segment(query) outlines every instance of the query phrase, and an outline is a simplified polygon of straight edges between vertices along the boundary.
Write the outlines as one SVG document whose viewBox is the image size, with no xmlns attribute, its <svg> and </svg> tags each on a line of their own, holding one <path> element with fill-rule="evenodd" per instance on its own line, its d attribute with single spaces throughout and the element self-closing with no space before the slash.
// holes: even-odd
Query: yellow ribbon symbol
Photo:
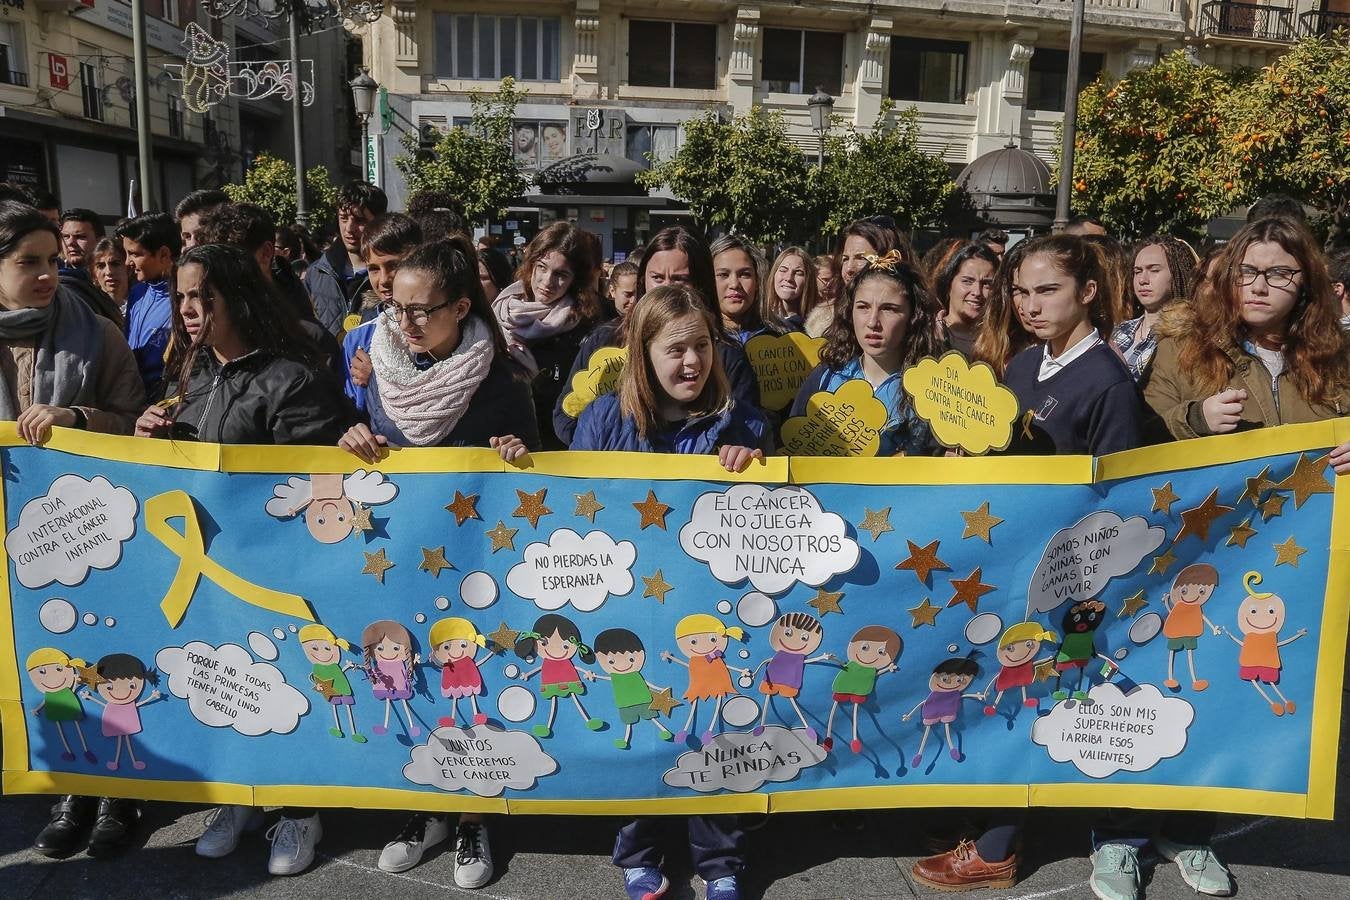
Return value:
<svg viewBox="0 0 1350 900">
<path fill-rule="evenodd" d="M 224 590 L 246 603 L 284 615 L 311 621 L 316 619 L 308 604 L 302 597 L 262 587 L 245 580 L 214 561 L 206 554 L 203 536 L 193 499 L 182 490 L 173 490 L 151 497 L 145 504 L 146 529 L 180 559 L 176 575 L 160 606 L 172 628 L 178 627 L 193 597 L 200 577 L 204 575 Z M 169 519 L 178 517 L 184 520 L 184 534 L 169 525 Z"/>
</svg>

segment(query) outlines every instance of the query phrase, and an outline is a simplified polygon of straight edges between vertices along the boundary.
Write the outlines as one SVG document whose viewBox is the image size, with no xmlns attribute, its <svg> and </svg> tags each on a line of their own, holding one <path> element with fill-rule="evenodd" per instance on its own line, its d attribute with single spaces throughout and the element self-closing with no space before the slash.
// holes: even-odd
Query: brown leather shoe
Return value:
<svg viewBox="0 0 1350 900">
<path fill-rule="evenodd" d="M 974 843 L 963 840 L 957 847 L 946 853 L 920 860 L 911 869 L 914 878 L 921 883 L 936 890 L 954 892 L 989 887 L 1009 888 L 1015 885 L 1018 862 L 1018 857 L 1015 852 L 1007 860 L 991 863 L 981 859 Z"/>
</svg>

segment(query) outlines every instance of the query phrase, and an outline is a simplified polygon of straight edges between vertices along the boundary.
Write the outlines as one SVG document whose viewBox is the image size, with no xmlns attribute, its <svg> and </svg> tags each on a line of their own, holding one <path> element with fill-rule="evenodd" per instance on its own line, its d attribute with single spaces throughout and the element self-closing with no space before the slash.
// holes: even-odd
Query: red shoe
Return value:
<svg viewBox="0 0 1350 900">
<path fill-rule="evenodd" d="M 992 716 L 996 714 L 996 707 L 992 705 L 987 705 L 983 708 L 983 712 L 985 716 Z"/>
<path fill-rule="evenodd" d="M 1018 861 L 1018 856 L 1015 852 L 1007 860 L 991 863 L 980 858 L 975 844 L 969 841 L 962 841 L 956 848 L 948 852 L 917 861 L 912 868 L 912 875 L 918 881 L 934 889 L 944 891 L 963 891 L 986 887 L 1007 888 L 1015 886 Z"/>
</svg>

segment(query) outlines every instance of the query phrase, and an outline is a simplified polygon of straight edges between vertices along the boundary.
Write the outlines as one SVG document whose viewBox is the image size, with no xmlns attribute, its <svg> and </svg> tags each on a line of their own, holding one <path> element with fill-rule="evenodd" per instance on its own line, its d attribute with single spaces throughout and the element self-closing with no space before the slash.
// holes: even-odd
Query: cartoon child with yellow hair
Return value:
<svg viewBox="0 0 1350 900">
<path fill-rule="evenodd" d="M 33 714 L 55 724 L 64 749 L 61 759 L 72 762 L 76 757 L 69 744 L 63 728 L 65 722 L 72 723 L 80 742 L 85 760 L 91 764 L 97 764 L 97 758 L 89 749 L 80 723 L 85 714 L 82 703 L 74 691 L 79 679 L 79 670 L 87 667 L 83 659 L 73 659 L 63 652 L 49 647 L 35 650 L 28 656 L 25 667 L 32 682 L 44 695 L 43 702 L 33 709 Z"/>
<path fill-rule="evenodd" d="M 1029 708 L 1038 706 L 1039 700 L 1027 696 L 1027 688 L 1035 681 L 1036 658 L 1043 643 L 1058 641 L 1058 635 L 1035 622 L 1022 622 L 1008 628 L 1000 638 L 995 655 L 1000 665 L 1000 669 L 981 694 L 981 699 L 987 699 L 991 689 L 997 691 L 992 703 L 985 706 L 983 711 L 986 716 L 994 715 L 1004 693 L 1015 688 L 1021 689 L 1022 705 Z"/>
<path fill-rule="evenodd" d="M 473 725 L 484 725 L 488 717 L 478 709 L 477 696 L 483 693 L 484 685 L 476 655 L 479 649 L 487 647 L 486 639 L 467 618 L 451 617 L 435 622 L 429 632 L 431 662 L 441 668 L 441 695 L 451 701 L 451 715 L 439 717 L 439 726 L 455 727 L 459 699 L 468 697 L 473 711 Z M 491 656 L 490 651 L 483 658 L 483 662 Z"/>
<path fill-rule="evenodd" d="M 354 720 L 353 707 L 355 703 L 354 693 L 345 672 L 357 667 L 351 661 L 343 662 L 341 658 L 342 651 L 350 649 L 350 644 L 345 639 L 339 638 L 326 626 L 317 623 L 301 627 L 298 637 L 303 652 L 312 665 L 310 678 L 315 690 L 322 694 L 333 710 L 334 724 L 330 731 L 331 735 L 338 738 L 345 737 L 339 720 L 338 707 L 345 707 L 352 739 L 356 743 L 367 743 L 367 738 L 358 732 Z"/>
<path fill-rule="evenodd" d="M 1239 663 L 1239 679 L 1250 682 L 1270 706 L 1276 717 L 1295 713 L 1296 705 L 1282 694 L 1279 687 L 1282 666 L 1279 649 L 1308 634 L 1306 627 L 1283 641 L 1278 640 L 1278 635 L 1285 622 L 1285 603 L 1275 593 L 1254 591 L 1253 585 L 1262 583 L 1260 572 L 1250 571 L 1243 576 L 1243 583 L 1248 596 L 1240 605 L 1238 611 L 1238 626 L 1244 637 L 1240 640 L 1224 627 L 1224 632 L 1240 646 Z M 1268 685 L 1281 702 L 1275 702 L 1262 687 L 1262 682 Z"/>
<path fill-rule="evenodd" d="M 686 615 L 676 624 L 675 635 L 678 648 L 688 659 L 688 663 L 668 651 L 662 651 L 661 658 L 667 662 L 674 662 L 689 669 L 689 685 L 682 698 L 691 702 L 689 715 L 683 728 L 674 735 L 676 743 L 685 742 L 694 723 L 699 702 L 709 700 L 714 702 L 713 716 L 701 736 L 702 745 L 706 746 L 712 741 L 719 722 L 723 700 L 729 695 L 738 693 L 732 685 L 730 671 L 724 659 L 729 637 L 743 642 L 745 634 L 741 627 L 724 625 L 717 617 L 704 613 Z M 750 671 L 741 667 L 740 672 L 748 676 Z"/>
</svg>

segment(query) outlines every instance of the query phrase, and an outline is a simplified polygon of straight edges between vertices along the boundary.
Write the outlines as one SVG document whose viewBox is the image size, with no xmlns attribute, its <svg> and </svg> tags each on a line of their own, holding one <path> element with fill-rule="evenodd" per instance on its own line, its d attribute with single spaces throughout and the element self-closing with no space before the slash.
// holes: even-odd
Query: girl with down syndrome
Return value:
<svg viewBox="0 0 1350 900">
<path fill-rule="evenodd" d="M 595 663 L 595 653 L 583 642 L 578 628 L 569 618 L 556 614 L 545 614 L 536 621 L 533 630 L 520 632 L 513 646 L 518 657 L 527 660 L 538 658 L 541 665 L 521 674 L 522 680 L 527 680 L 536 674 L 540 674 L 540 690 L 543 698 L 550 701 L 547 724 L 536 724 L 532 730 L 538 738 L 551 738 L 559 699 L 571 697 L 586 727 L 596 732 L 605 726 L 605 722 L 588 714 L 580 699 L 585 692 L 581 676 L 572 659 L 579 658 L 588 665 Z"/>
</svg>

